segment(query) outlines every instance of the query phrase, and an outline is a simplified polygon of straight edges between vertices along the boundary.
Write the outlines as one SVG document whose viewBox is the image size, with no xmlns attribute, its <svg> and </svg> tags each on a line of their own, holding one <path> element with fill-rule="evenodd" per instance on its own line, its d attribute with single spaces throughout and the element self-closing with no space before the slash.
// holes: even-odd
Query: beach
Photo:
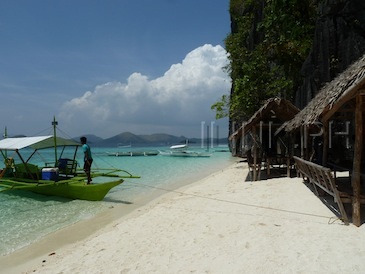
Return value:
<svg viewBox="0 0 365 274">
<path fill-rule="evenodd" d="M 187 186 L 167 192 L 147 204 L 135 205 L 129 213 L 117 218 L 118 206 L 110 207 L 109 212 L 54 233 L 22 250 L 0 258 L 0 273 L 345 273 L 363 273 L 365 268 L 365 226 L 344 225 L 331 210 L 319 200 L 303 182 L 301 178 L 288 178 L 284 177 L 252 182 L 247 179 L 248 170 L 247 163 L 238 160 L 231 165 Z"/>
</svg>

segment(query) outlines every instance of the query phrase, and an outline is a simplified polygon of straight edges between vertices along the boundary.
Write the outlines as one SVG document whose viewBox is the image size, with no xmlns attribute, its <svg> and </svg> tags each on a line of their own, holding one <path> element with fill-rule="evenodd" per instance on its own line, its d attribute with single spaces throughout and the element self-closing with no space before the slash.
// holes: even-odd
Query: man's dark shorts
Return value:
<svg viewBox="0 0 365 274">
<path fill-rule="evenodd" d="M 84 166 L 83 168 L 85 172 L 90 172 L 92 163 L 94 161 L 91 159 L 89 160 L 88 160 L 84 162 Z"/>
</svg>

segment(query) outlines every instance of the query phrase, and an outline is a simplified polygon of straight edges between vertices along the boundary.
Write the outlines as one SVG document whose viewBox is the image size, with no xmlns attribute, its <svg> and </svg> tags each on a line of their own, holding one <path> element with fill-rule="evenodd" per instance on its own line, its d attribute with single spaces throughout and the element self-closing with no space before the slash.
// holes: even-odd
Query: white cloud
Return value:
<svg viewBox="0 0 365 274">
<path fill-rule="evenodd" d="M 201 120 L 210 123 L 214 118 L 215 114 L 209 107 L 223 95 L 229 93 L 230 85 L 229 75 L 222 69 L 228 63 L 226 51 L 220 45 L 214 46 L 207 44 L 190 52 L 181 63 L 172 65 L 164 75 L 155 79 L 150 79 L 146 76 L 139 73 L 134 73 L 129 76 L 126 83 L 116 82 L 110 82 L 99 85 L 92 91 L 88 91 L 81 97 L 72 99 L 63 105 L 59 117 L 68 128 L 78 124 L 80 134 L 92 133 L 104 137 L 108 137 L 126 131 L 145 134 L 161 132 L 183 134 L 190 137 L 189 134 L 194 134 L 191 129 L 200 131 Z M 165 132 L 170 128 L 172 132 Z"/>
</svg>

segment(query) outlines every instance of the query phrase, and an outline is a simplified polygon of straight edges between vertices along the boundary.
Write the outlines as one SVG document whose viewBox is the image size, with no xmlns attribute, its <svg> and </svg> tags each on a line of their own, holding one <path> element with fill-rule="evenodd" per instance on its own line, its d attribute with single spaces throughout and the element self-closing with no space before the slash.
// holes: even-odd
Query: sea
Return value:
<svg viewBox="0 0 365 274">
<path fill-rule="evenodd" d="M 192 183 L 232 164 L 234 160 L 231 156 L 227 146 L 221 145 L 214 147 L 192 147 L 188 149 L 212 153 L 210 157 L 178 157 L 164 156 L 159 154 L 155 156 L 110 156 L 111 153 L 122 151 L 143 151 L 143 152 L 168 150 L 168 147 L 160 146 L 156 147 L 104 148 L 98 147 L 92 149 L 94 161 L 93 168 L 116 168 L 128 171 L 132 174 L 142 177 L 138 179 L 127 179 L 121 184 L 111 190 L 102 201 L 93 201 L 73 200 L 57 197 L 46 196 L 24 191 L 10 191 L 0 192 L 0 257 L 9 254 L 40 240 L 49 234 L 81 221 L 92 218 L 116 204 L 127 211 L 129 204 L 137 204 L 141 201 L 151 199 L 159 195 L 173 191 L 179 187 Z M 82 162 L 83 156 L 80 150 L 77 156 L 78 163 Z"/>
</svg>

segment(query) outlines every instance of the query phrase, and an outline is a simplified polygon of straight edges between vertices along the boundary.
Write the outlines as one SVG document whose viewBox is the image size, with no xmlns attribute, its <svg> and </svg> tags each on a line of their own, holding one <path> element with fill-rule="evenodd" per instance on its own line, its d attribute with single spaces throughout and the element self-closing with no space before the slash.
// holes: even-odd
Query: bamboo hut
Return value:
<svg viewBox="0 0 365 274">
<path fill-rule="evenodd" d="M 274 135 L 278 128 L 282 126 L 284 122 L 294 118 L 299 111 L 291 102 L 285 99 L 277 98 L 270 98 L 264 102 L 261 108 L 253 114 L 254 115 L 229 137 L 231 144 L 233 156 L 239 156 L 244 157 L 246 156 L 249 167 L 253 174 L 253 180 L 258 180 L 260 177 L 261 168 L 264 164 L 267 168 L 268 175 L 270 175 L 270 167 L 274 164 L 279 164 L 282 160 L 286 166 L 288 161 L 293 152 L 293 148 L 289 146 L 292 142 L 282 139 L 288 137 L 286 136 Z"/>
<path fill-rule="evenodd" d="M 322 130 L 320 134 L 316 134 L 316 137 L 320 137 L 323 142 L 319 164 L 329 167 L 334 170 L 349 170 L 352 189 L 352 220 L 355 225 L 361 226 L 361 214 L 360 214 L 362 191 L 361 190 L 361 179 L 364 183 L 364 176 L 365 165 L 363 141 L 365 136 L 364 122 L 365 98 L 365 55 L 364 55 L 333 80 L 325 85 L 320 91 L 295 118 L 285 123 L 281 128 L 288 132 L 292 132 L 301 129 L 302 134 L 302 140 L 306 139 L 304 135 L 306 133 L 309 126 L 317 125 L 321 126 Z M 306 145 L 302 141 L 302 147 Z M 303 159 L 307 155 L 302 155 Z"/>
</svg>

